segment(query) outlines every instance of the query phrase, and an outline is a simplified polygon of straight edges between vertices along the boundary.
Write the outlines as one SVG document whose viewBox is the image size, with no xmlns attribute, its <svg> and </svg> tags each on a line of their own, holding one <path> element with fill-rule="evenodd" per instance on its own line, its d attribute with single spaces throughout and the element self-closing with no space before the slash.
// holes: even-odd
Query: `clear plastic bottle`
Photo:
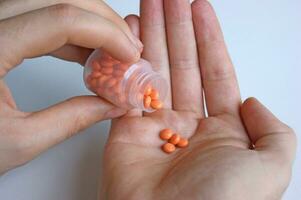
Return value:
<svg viewBox="0 0 301 200">
<path fill-rule="evenodd" d="M 157 91 L 159 95 L 159 100 L 163 102 L 167 93 L 167 83 L 161 75 L 152 70 L 152 66 L 148 61 L 141 59 L 136 63 L 131 65 L 122 63 L 108 55 L 107 53 L 102 50 L 98 49 L 91 54 L 86 63 L 84 71 L 84 81 L 87 88 L 99 96 L 107 100 L 117 106 L 128 109 L 137 108 L 147 112 L 152 112 L 156 110 L 151 106 L 145 107 L 144 96 L 150 88 Z"/>
</svg>

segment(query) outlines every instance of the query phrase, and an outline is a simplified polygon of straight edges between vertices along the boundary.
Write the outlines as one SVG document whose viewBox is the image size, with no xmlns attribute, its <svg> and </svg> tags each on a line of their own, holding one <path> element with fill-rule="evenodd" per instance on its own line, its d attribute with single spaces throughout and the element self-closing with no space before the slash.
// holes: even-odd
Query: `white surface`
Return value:
<svg viewBox="0 0 301 200">
<path fill-rule="evenodd" d="M 301 132 L 300 108 L 301 94 L 300 80 L 301 34 L 300 20 L 301 16 L 301 0 L 295 0 L 284 1 L 280 0 L 249 0 L 241 1 L 233 0 L 223 1 L 213 0 L 212 2 L 220 18 L 228 46 L 237 70 L 243 98 L 250 96 L 256 96 L 280 118 L 294 128 L 297 133 Z M 0 199 L 7 200 L 96 200 L 97 178 L 101 169 L 101 157 L 108 130 L 109 122 L 103 122 L 88 129 L 81 134 L 55 147 L 28 164 L 8 173 L 0 178 Z M 38 110 L 70 97 L 87 93 L 82 82 L 82 69 L 78 65 L 61 61 L 47 57 L 25 61 L 20 67 L 10 73 L 6 79 L 20 108 L 27 111 Z M 285 195 L 284 199 L 289 200 L 299 199 L 301 183 L 301 153 L 299 147 L 297 155 L 292 182 Z M 138 0 L 110 0 L 109 2 L 123 17 L 128 13 L 138 13 Z"/>
</svg>

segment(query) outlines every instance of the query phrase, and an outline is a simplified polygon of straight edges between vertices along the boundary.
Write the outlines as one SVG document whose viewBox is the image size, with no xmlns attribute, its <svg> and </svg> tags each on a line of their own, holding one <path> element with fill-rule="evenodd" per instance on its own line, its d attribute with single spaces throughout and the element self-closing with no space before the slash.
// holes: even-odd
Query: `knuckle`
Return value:
<svg viewBox="0 0 301 200">
<path fill-rule="evenodd" d="M 235 72 L 230 64 L 227 66 L 222 67 L 220 63 L 214 63 L 216 64 L 212 64 L 211 67 L 206 67 L 208 68 L 204 69 L 204 74 L 203 78 L 204 80 L 209 82 L 214 81 L 219 81 L 230 80 L 235 80 L 236 78 Z"/>
<path fill-rule="evenodd" d="M 175 60 L 170 62 L 171 69 L 179 69 L 184 70 L 199 69 L 199 65 L 197 61 L 197 60 L 189 58 L 190 55 L 185 55 L 181 58 L 175 59 Z"/>
<path fill-rule="evenodd" d="M 77 105 L 77 108 L 73 110 L 73 114 L 71 118 L 70 117 L 70 121 L 69 125 L 66 130 L 67 132 L 67 134 L 66 134 L 68 138 L 80 131 L 84 128 L 89 124 L 89 118 L 85 113 L 87 112 L 84 110 L 84 106 L 80 106 L 83 102 L 81 99 L 81 97 L 74 97 L 67 100 L 68 104 L 73 105 Z"/>
</svg>

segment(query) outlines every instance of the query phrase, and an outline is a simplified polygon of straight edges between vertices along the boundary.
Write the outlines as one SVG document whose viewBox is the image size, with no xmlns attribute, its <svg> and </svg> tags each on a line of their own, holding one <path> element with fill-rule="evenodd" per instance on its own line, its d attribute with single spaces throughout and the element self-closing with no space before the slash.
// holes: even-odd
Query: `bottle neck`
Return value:
<svg viewBox="0 0 301 200">
<path fill-rule="evenodd" d="M 143 110 L 145 110 L 144 103 L 143 104 L 144 93 L 147 87 L 148 87 L 153 84 L 153 83 L 157 78 L 157 74 L 152 70 L 151 66 L 145 63 L 139 63 L 145 61 L 143 60 L 136 63 L 138 64 L 133 64 L 126 73 L 125 75 L 125 79 L 124 80 L 128 83 L 123 85 L 125 85 L 125 93 L 130 94 L 132 94 L 127 97 L 130 108 L 131 107 L 136 108 Z M 152 109 L 148 110 L 152 112 Z"/>
</svg>

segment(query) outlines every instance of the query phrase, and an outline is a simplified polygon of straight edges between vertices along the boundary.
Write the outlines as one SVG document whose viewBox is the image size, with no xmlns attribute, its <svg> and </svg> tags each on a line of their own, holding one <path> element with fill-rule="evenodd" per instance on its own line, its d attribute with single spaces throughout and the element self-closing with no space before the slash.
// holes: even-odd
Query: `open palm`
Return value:
<svg viewBox="0 0 301 200">
<path fill-rule="evenodd" d="M 248 99 L 242 105 L 234 70 L 226 49 L 218 22 L 213 10 L 206 0 L 197 0 L 191 6 L 188 0 L 141 0 L 141 19 L 131 16 L 127 20 L 132 29 L 136 34 L 140 33 L 140 37 L 145 46 L 143 56 L 152 63 L 157 71 L 170 81 L 170 93 L 165 103 L 164 109 L 151 114 L 142 113 L 136 110 L 131 111 L 125 116 L 113 121 L 110 136 L 105 150 L 102 188 L 100 194 L 103 199 L 214 199 L 279 199 L 290 181 L 290 172 L 295 149 L 295 138 L 292 130 L 278 120 L 254 98 Z M 190 144 L 188 148 L 176 150 L 173 154 L 164 154 L 159 147 L 164 143 L 158 136 L 159 131 L 165 128 L 170 128 L 184 136 L 189 138 Z M 209 116 L 205 115 L 204 106 L 207 110 Z M 203 103 L 203 90 L 204 91 L 205 107 Z"/>
</svg>

